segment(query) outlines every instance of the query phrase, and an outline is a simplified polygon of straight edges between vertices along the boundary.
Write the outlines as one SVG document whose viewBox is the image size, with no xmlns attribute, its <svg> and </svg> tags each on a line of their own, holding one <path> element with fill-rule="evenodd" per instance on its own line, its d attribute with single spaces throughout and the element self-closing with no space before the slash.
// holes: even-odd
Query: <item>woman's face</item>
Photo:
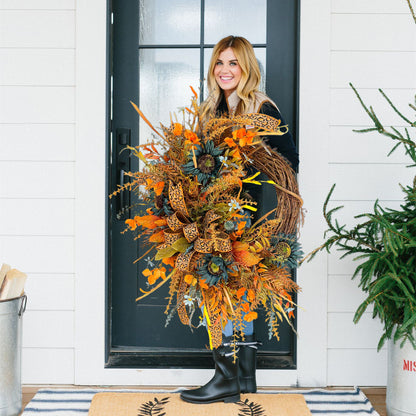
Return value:
<svg viewBox="0 0 416 416">
<path fill-rule="evenodd" d="M 234 91 L 235 91 L 241 79 L 242 71 L 237 59 L 231 46 L 220 53 L 214 68 L 214 74 L 216 81 L 219 86 L 224 92 L 226 99 Z"/>
</svg>

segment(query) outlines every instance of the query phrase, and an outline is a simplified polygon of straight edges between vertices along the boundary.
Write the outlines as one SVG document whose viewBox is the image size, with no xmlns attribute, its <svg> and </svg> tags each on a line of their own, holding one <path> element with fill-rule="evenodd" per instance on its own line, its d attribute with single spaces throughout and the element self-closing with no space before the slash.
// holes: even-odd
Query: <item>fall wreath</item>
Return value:
<svg viewBox="0 0 416 416">
<path fill-rule="evenodd" d="M 195 311 L 203 310 L 203 322 L 207 327 L 211 349 L 221 345 L 223 324 L 232 319 L 237 337 L 246 322 L 257 318 L 256 309 L 262 305 L 266 311 L 270 336 L 278 336 L 278 324 L 285 319 L 293 328 L 291 321 L 294 316 L 294 303 L 291 295 L 300 289 L 291 277 L 291 270 L 296 267 L 301 253 L 297 237 L 298 227 L 302 220 L 302 204 L 294 172 L 285 159 L 261 140 L 263 135 L 283 135 L 288 130 L 280 121 L 263 114 L 249 114 L 205 119 L 200 113 L 194 89 L 190 107 L 183 110 L 183 123 L 171 121 L 170 127 L 163 126 L 157 131 L 136 106 L 132 105 L 157 136 L 157 140 L 129 149 L 141 160 L 143 167 L 139 171 L 129 172 L 130 182 L 117 189 L 111 196 L 124 191 L 135 192 L 149 208 L 126 221 L 127 230 L 151 246 L 140 258 L 148 256 L 149 267 L 142 272 L 149 284 L 149 288 L 137 301 L 169 283 L 169 299 L 166 309 L 167 323 L 176 311 L 182 323 L 193 327 L 192 318 Z M 257 210 L 257 203 L 244 188 L 245 184 L 271 187 L 277 194 L 277 207 L 256 220 L 252 216 Z M 260 173 L 267 175 L 267 180 L 259 180 Z"/>
</svg>

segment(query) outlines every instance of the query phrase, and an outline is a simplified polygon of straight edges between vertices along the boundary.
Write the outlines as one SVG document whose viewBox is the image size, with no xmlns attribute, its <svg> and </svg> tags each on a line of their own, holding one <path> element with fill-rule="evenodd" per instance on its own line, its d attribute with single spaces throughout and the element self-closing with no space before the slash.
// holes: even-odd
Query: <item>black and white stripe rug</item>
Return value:
<svg viewBox="0 0 416 416">
<path fill-rule="evenodd" d="M 183 389 L 171 390 L 131 390 L 87 389 L 41 389 L 37 393 L 26 407 L 22 416 L 44 416 L 48 415 L 61 416 L 74 416 L 87 415 L 93 396 L 97 393 L 106 391 L 159 393 L 166 392 L 173 393 L 178 392 Z M 379 416 L 368 399 L 358 387 L 352 390 L 325 390 L 321 389 L 301 390 L 259 390 L 258 393 L 271 394 L 302 394 L 312 415 L 339 416 L 362 416 L 366 415 Z"/>
</svg>

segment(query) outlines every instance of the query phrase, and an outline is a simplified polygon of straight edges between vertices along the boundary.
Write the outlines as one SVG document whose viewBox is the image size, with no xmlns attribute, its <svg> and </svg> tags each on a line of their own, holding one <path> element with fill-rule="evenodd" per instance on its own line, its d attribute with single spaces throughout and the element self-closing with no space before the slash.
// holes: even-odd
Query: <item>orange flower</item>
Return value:
<svg viewBox="0 0 416 416">
<path fill-rule="evenodd" d="M 251 145 L 253 141 L 253 139 L 256 135 L 255 133 L 251 131 L 247 131 L 244 127 L 233 132 L 233 139 L 235 140 L 239 139 L 239 147 L 243 147 L 247 145 Z"/>
<path fill-rule="evenodd" d="M 237 298 L 240 299 L 243 297 L 246 291 L 246 288 L 242 287 L 239 290 L 238 288 L 237 294 Z"/>
<path fill-rule="evenodd" d="M 167 265 L 169 265 L 173 267 L 175 267 L 175 260 L 177 260 L 173 257 L 169 257 L 162 259 L 162 262 Z"/>
<path fill-rule="evenodd" d="M 197 284 L 197 280 L 193 275 L 189 274 L 186 274 L 184 277 L 185 282 L 189 285 L 195 286 L 196 282 Z"/>
<path fill-rule="evenodd" d="M 199 282 L 200 287 L 203 289 L 209 289 L 209 287 L 206 283 L 206 280 L 204 279 L 200 279 Z"/>
<path fill-rule="evenodd" d="M 193 132 L 189 130 L 185 130 L 185 131 L 184 135 L 187 140 L 185 140 L 185 143 L 195 145 L 200 144 L 200 140 L 197 135 Z"/>
<path fill-rule="evenodd" d="M 234 138 L 228 137 L 224 139 L 224 142 L 231 148 L 237 146 L 233 139 Z"/>
<path fill-rule="evenodd" d="M 243 311 L 247 313 L 248 313 L 250 309 L 249 308 L 249 304 L 247 303 L 243 303 L 242 306 Z"/>
<path fill-rule="evenodd" d="M 148 278 L 148 283 L 151 285 L 155 284 L 155 283 L 159 278 L 166 279 L 166 270 L 165 266 L 160 268 L 156 268 L 152 270 L 146 269 L 142 272 L 143 275 Z"/>
<path fill-rule="evenodd" d="M 258 315 L 257 312 L 254 312 L 252 311 L 248 313 L 244 316 L 244 320 L 248 322 L 250 322 L 256 319 L 257 319 Z"/>
<path fill-rule="evenodd" d="M 242 159 L 241 154 L 238 148 L 236 148 L 232 153 L 232 155 L 235 159 L 240 160 Z"/>
<path fill-rule="evenodd" d="M 127 224 L 130 228 L 131 230 L 135 230 L 137 226 L 137 225 L 134 219 L 127 219 L 126 221 L 125 219 L 125 224 Z"/>
<path fill-rule="evenodd" d="M 181 124 L 179 123 L 174 123 L 173 135 L 174 134 L 176 136 L 180 136 L 182 134 L 183 128 Z"/>
</svg>

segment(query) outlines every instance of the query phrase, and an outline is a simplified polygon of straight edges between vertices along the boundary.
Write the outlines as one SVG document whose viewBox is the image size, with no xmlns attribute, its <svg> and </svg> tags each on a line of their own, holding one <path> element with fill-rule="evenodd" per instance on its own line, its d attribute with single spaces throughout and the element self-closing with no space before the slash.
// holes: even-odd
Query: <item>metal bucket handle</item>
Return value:
<svg viewBox="0 0 416 416">
<path fill-rule="evenodd" d="M 27 302 L 27 296 L 28 295 L 24 294 L 22 296 L 22 302 L 19 311 L 18 316 L 21 317 L 25 311 L 26 310 Z"/>
</svg>

